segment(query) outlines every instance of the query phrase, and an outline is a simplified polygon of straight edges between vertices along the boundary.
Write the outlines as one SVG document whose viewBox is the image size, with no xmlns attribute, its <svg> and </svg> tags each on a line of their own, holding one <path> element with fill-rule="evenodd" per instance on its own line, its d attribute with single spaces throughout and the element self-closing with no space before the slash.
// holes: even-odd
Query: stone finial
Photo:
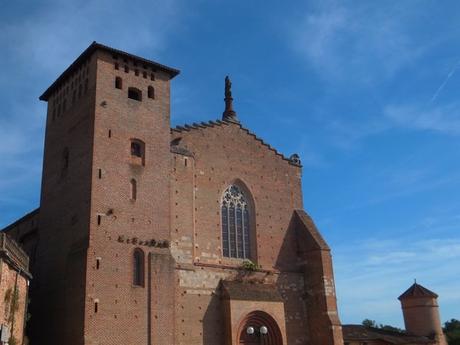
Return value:
<svg viewBox="0 0 460 345">
<path fill-rule="evenodd" d="M 300 157 L 298 154 L 295 153 L 291 155 L 289 159 L 292 164 L 296 165 L 301 166 L 301 162 Z"/>
<path fill-rule="evenodd" d="M 231 121 L 239 123 L 236 113 L 233 109 L 233 101 L 231 89 L 232 84 L 228 76 L 226 76 L 225 79 L 225 99 L 224 97 L 225 105 L 225 110 L 224 110 L 222 119 L 227 121 Z"/>
</svg>

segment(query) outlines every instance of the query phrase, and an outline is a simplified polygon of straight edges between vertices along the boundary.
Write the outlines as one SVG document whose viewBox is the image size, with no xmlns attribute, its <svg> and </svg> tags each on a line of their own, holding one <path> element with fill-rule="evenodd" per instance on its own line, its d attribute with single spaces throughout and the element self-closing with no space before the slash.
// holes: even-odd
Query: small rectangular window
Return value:
<svg viewBox="0 0 460 345">
<path fill-rule="evenodd" d="M 136 142 L 132 142 L 131 145 L 131 155 L 138 157 L 142 157 L 142 147 L 140 143 Z"/>
<path fill-rule="evenodd" d="M 97 225 L 100 225 L 101 223 L 101 215 L 98 215 L 97 218 Z"/>
<path fill-rule="evenodd" d="M 138 139 L 132 139 L 131 141 L 130 152 L 133 159 L 134 157 L 133 163 L 145 165 L 145 146 L 144 142 Z"/>
<path fill-rule="evenodd" d="M 138 89 L 133 87 L 129 87 L 128 90 L 128 98 L 139 101 L 142 101 L 142 94 L 141 90 Z"/>
<path fill-rule="evenodd" d="M 122 89 L 122 78 L 118 77 L 116 77 L 115 80 L 115 88 L 120 89 Z"/>
</svg>

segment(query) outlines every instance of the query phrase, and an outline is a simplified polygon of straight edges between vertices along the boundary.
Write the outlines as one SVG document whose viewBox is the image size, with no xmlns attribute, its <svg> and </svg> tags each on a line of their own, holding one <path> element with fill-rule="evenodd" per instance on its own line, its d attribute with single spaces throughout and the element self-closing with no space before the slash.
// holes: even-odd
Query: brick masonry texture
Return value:
<svg viewBox="0 0 460 345">
<path fill-rule="evenodd" d="M 33 259 L 32 318 L 28 331 L 33 344 L 100 345 L 118 344 L 141 345 L 195 345 L 238 344 L 249 315 L 268 315 L 281 336 L 278 342 L 284 344 L 343 345 L 337 308 L 330 250 L 308 215 L 302 210 L 301 167 L 278 153 L 237 122 L 227 121 L 170 129 L 170 81 L 177 71 L 107 47 L 92 45 L 45 94 L 48 105 L 44 163 L 40 209 L 9 227 L 8 232 L 22 243 Z M 255 271 L 243 270 L 241 259 L 222 257 L 221 195 L 232 184 L 238 185 L 250 199 L 250 258 L 259 268 Z M 239 294 L 224 294 L 222 283 L 231 280 L 242 288 L 260 284 L 264 291 L 272 291 L 253 300 L 242 300 Z M 133 284 L 133 253 L 136 248 L 143 250 L 144 282 L 141 287 Z M 145 143 L 143 159 L 134 158 L 130 152 L 132 139 Z M 128 87 L 142 91 L 142 101 L 128 98 Z M 149 85 L 155 89 L 154 99 L 147 96 Z M 115 77 L 122 78 L 121 89 L 115 87 Z M 152 240 L 163 241 L 163 245 L 151 246 Z M 132 180 L 136 181 L 136 191 L 133 197 Z"/>
<path fill-rule="evenodd" d="M 0 260 L 0 324 L 8 326 L 11 335 L 17 340 L 18 344 L 22 344 L 23 340 L 24 327 L 26 318 L 27 299 L 29 276 L 24 273 L 10 258 L 12 257 L 7 254 L 9 258 L 1 257 Z M 14 297 L 16 289 L 17 298 Z M 12 308 L 12 305 L 17 305 L 17 307 Z"/>
</svg>

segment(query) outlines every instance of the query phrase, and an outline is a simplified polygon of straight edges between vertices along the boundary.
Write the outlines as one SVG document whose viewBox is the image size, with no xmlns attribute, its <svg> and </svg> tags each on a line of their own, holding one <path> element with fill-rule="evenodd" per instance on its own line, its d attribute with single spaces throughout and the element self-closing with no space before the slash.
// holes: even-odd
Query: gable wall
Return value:
<svg viewBox="0 0 460 345">
<path fill-rule="evenodd" d="M 240 260 L 234 260 L 222 257 L 220 204 L 222 195 L 226 188 L 235 181 L 243 182 L 253 198 L 255 209 L 255 228 L 256 246 L 252 260 L 259 264 L 261 268 L 271 270 L 280 264 L 279 260 L 283 260 L 283 245 L 294 209 L 302 209 L 301 180 L 301 168 L 292 165 L 236 124 L 222 124 L 211 128 L 193 129 L 187 132 L 173 133 L 173 138 L 183 137 L 179 145 L 185 147 L 194 154 L 194 158 L 176 155 L 173 162 L 172 191 L 172 214 L 173 218 L 172 241 L 181 241 L 182 237 L 189 237 L 193 243 L 192 258 L 204 264 L 221 264 L 233 266 L 240 264 Z M 182 206 L 184 199 L 189 200 L 191 195 L 193 202 Z M 186 158 L 188 162 L 185 167 Z"/>
<path fill-rule="evenodd" d="M 302 208 L 301 183 L 301 169 L 291 164 L 236 124 L 224 124 L 172 134 L 172 140 L 181 137 L 179 147 L 188 149 L 194 157 L 172 153 L 171 196 L 171 252 L 177 263 L 178 271 L 178 290 L 176 306 L 176 344 L 224 344 L 228 330 L 224 324 L 227 317 L 218 286 L 220 279 L 247 279 L 275 285 L 284 300 L 287 344 L 307 344 L 307 314 L 303 302 L 303 275 L 297 269 L 295 254 L 290 225 L 294 209 Z M 242 260 L 222 257 L 220 205 L 222 194 L 230 184 L 236 181 L 243 182 L 253 199 L 255 208 L 255 254 L 252 259 L 261 267 L 262 271 L 242 277 L 246 272 L 239 270 Z"/>
</svg>

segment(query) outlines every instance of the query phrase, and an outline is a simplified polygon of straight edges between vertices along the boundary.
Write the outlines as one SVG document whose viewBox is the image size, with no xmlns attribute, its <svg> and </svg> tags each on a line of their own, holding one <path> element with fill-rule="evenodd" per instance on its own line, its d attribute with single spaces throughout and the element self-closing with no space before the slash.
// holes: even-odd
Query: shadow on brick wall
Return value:
<svg viewBox="0 0 460 345">
<path fill-rule="evenodd" d="M 214 294 L 211 296 L 211 300 L 206 311 L 204 315 L 203 322 L 203 345 L 212 345 L 221 344 L 225 332 L 222 307 L 220 296 Z"/>
</svg>

